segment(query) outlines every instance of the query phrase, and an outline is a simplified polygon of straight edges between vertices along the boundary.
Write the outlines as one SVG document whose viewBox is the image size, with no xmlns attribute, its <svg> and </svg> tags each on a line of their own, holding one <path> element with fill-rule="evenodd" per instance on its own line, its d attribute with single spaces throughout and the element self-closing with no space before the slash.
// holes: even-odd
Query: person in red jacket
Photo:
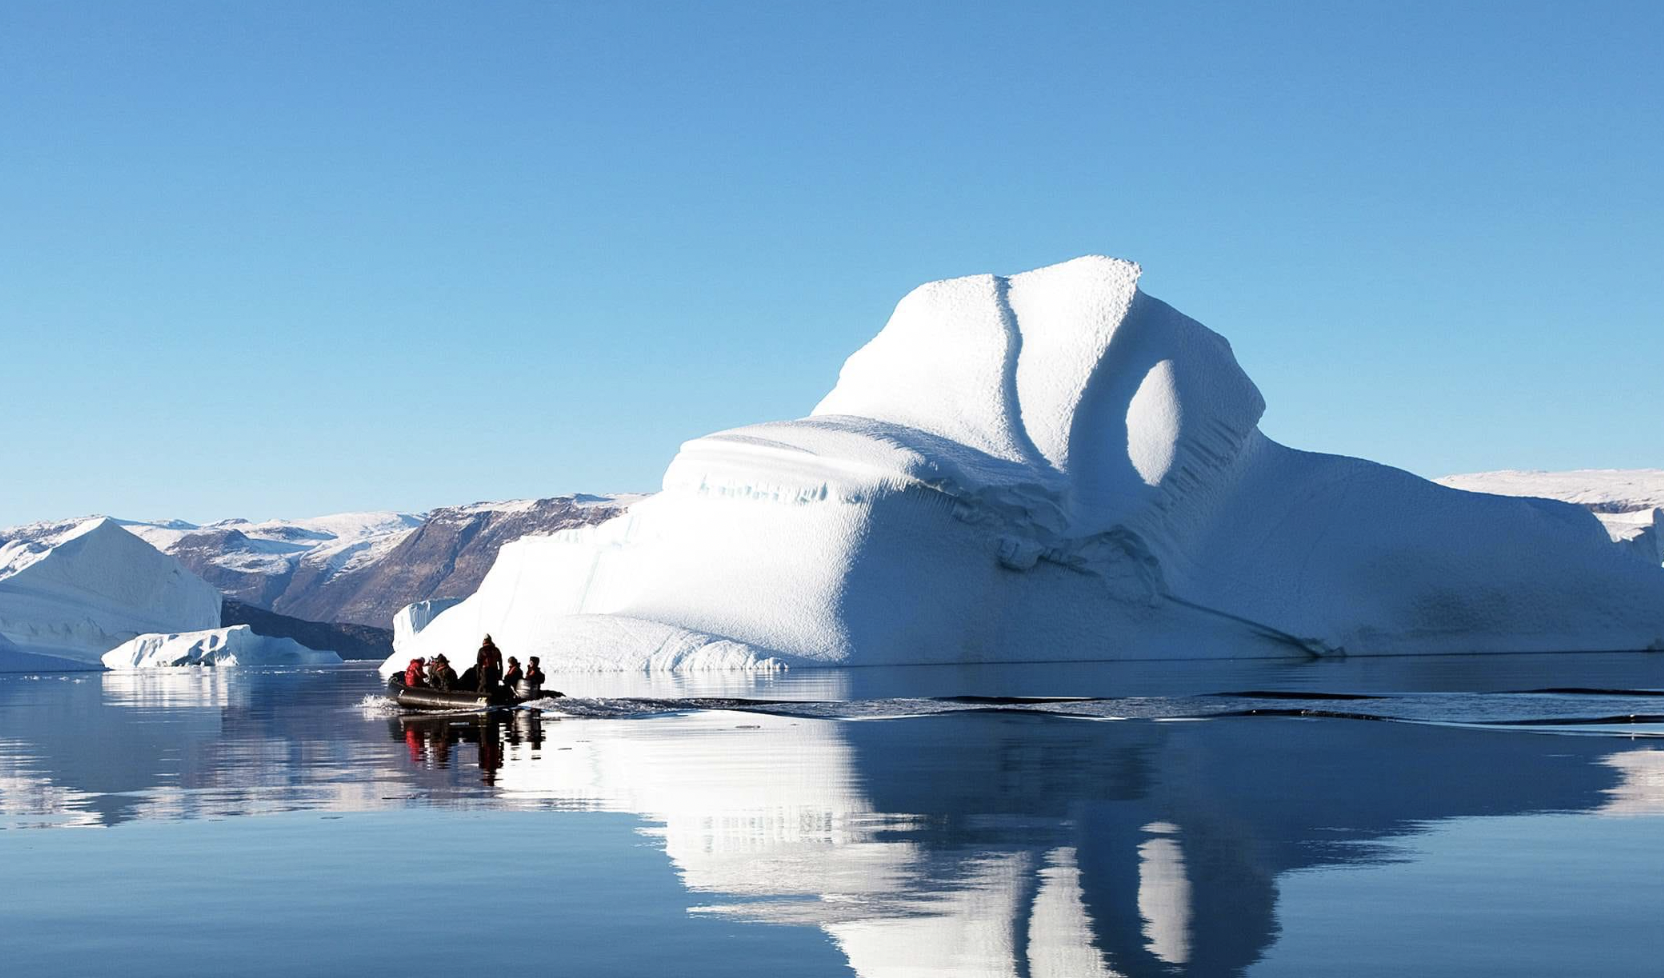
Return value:
<svg viewBox="0 0 1664 978">
<path fill-rule="evenodd" d="M 408 688 L 417 688 L 426 687 L 428 684 L 424 675 L 424 666 L 421 658 L 412 658 L 408 665 L 404 675 L 404 685 Z"/>
</svg>

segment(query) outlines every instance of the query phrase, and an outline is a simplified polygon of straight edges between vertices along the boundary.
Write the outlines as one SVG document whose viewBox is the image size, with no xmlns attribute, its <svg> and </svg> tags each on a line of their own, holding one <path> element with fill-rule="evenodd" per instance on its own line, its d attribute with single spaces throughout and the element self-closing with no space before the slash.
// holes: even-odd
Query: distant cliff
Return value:
<svg viewBox="0 0 1664 978">
<path fill-rule="evenodd" d="M 274 610 L 308 619 L 366 623 L 388 628 L 395 613 L 404 605 L 433 598 L 466 597 L 474 592 L 496 558 L 502 545 L 525 536 L 602 522 L 623 509 L 607 497 L 566 497 L 443 508 L 430 512 L 420 525 L 379 560 L 317 583 L 299 574 L 286 592 L 273 603 Z"/>
<path fill-rule="evenodd" d="M 601 522 L 615 515 L 637 497 L 578 495 L 438 508 L 426 514 L 363 513 L 290 521 L 229 520 L 201 526 L 178 522 L 146 523 L 122 521 L 124 527 L 175 558 L 240 605 L 313 622 L 357 623 L 387 630 L 397 609 L 414 602 L 435 598 L 464 597 L 474 592 L 503 544 L 524 536 Z M 337 648 L 344 656 L 357 657 L 354 651 Z"/>
</svg>

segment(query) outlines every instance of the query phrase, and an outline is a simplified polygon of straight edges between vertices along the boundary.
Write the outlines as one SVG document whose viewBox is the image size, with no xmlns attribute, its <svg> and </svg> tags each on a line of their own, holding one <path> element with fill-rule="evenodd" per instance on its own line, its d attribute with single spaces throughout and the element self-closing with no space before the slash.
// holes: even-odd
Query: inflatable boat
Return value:
<svg viewBox="0 0 1664 978">
<path fill-rule="evenodd" d="M 387 686 L 387 697 L 401 707 L 416 709 L 470 710 L 513 705 L 537 699 L 562 697 L 563 693 L 521 683 L 512 688 L 500 685 L 488 694 L 469 690 L 442 690 L 426 687 L 406 687 L 403 675 L 396 674 L 389 679 Z"/>
</svg>

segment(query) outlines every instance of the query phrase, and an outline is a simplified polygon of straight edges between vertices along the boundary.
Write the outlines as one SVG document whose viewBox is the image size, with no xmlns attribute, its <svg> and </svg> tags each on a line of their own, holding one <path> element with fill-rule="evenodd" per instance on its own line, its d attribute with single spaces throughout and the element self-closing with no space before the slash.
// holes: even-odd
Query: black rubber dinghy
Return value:
<svg viewBox="0 0 1664 978">
<path fill-rule="evenodd" d="M 500 685 L 490 693 L 457 690 L 447 691 L 424 687 L 411 688 L 406 686 L 402 675 L 396 674 L 388 680 L 387 696 L 400 706 L 413 709 L 438 710 L 467 710 L 514 705 L 536 699 L 563 697 L 561 692 L 545 689 L 533 689 L 522 683 L 513 688 Z"/>
</svg>

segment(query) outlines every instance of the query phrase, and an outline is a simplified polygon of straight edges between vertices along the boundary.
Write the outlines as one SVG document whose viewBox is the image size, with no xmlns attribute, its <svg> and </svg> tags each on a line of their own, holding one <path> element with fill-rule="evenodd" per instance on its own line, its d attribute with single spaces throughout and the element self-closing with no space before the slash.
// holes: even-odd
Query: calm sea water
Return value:
<svg viewBox="0 0 1664 978">
<path fill-rule="evenodd" d="M 761 677 L 556 676 L 571 699 L 483 715 L 401 715 L 376 701 L 380 682 L 370 669 L 201 671 L 0 679 L 0 958 L 6 975 L 450 975 L 512 969 L 569 975 L 800 976 L 1487 975 L 1664 975 L 1664 721 L 1664 656 L 1640 654 L 1237 663 L 1170 663 L 808 671 Z"/>
</svg>

